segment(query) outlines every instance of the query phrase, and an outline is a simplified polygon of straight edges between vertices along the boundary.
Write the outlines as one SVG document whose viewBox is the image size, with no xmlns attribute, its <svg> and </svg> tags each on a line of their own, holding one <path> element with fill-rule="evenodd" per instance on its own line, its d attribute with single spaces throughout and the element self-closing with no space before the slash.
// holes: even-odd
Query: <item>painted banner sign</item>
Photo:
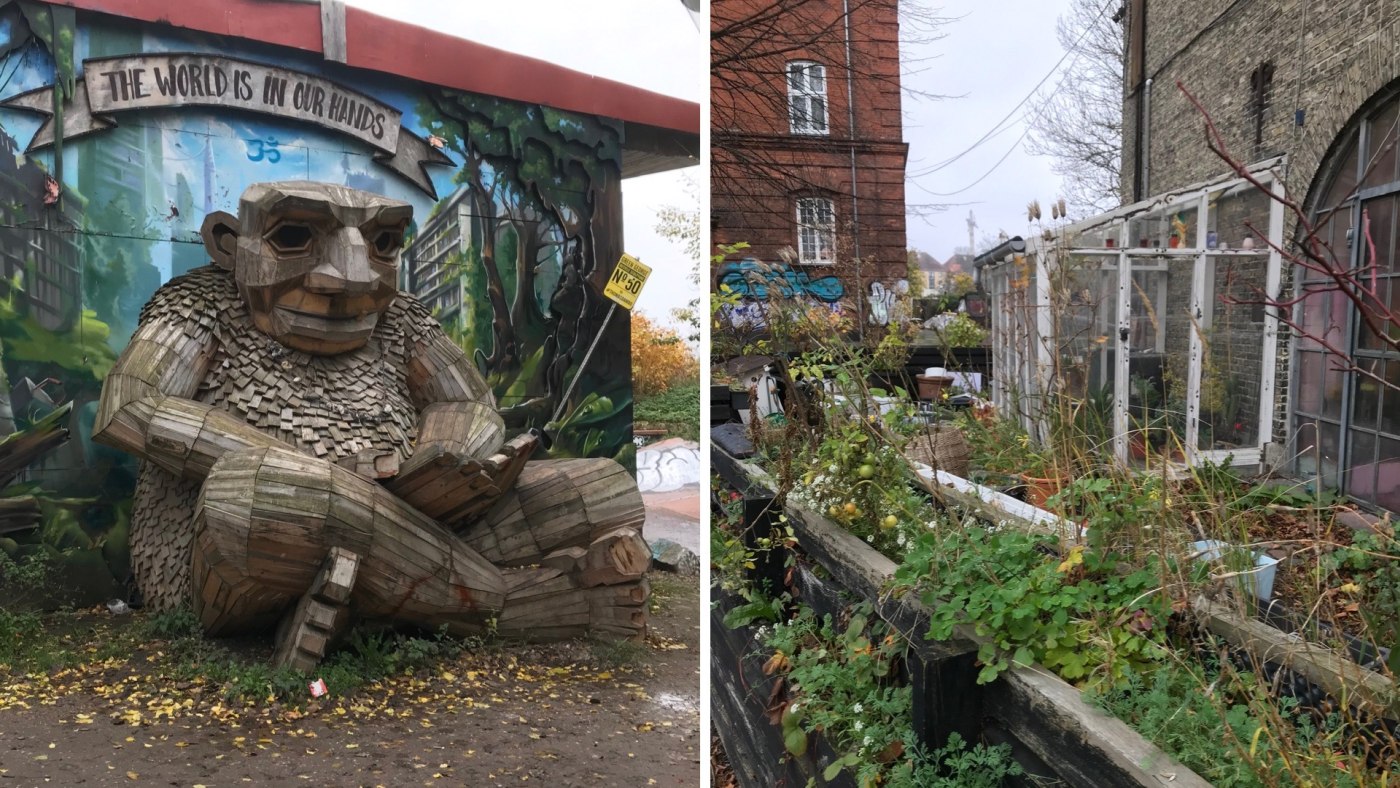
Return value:
<svg viewBox="0 0 1400 788">
<path fill-rule="evenodd" d="M 354 137 L 390 154 L 396 150 L 401 112 L 361 93 L 340 86 L 324 78 L 276 67 L 216 56 L 162 53 L 88 60 L 83 65 L 87 96 L 92 113 L 111 113 L 125 110 L 197 105 L 229 107 L 284 116 L 317 124 Z"/>
<path fill-rule="evenodd" d="M 63 111 L 63 137 L 67 139 L 105 130 L 117 124 L 110 116 L 126 111 L 194 106 L 219 107 L 267 114 L 313 124 L 354 138 L 377 149 L 376 159 L 398 172 L 436 199 L 436 193 L 422 166 L 426 164 L 453 164 L 449 158 L 400 125 L 402 113 L 380 101 L 319 76 L 234 58 L 192 53 L 157 53 L 84 60 L 83 77 Z M 29 144 L 27 152 L 54 144 L 52 87 L 45 87 L 7 99 L 0 106 L 36 111 L 50 116 Z"/>
</svg>

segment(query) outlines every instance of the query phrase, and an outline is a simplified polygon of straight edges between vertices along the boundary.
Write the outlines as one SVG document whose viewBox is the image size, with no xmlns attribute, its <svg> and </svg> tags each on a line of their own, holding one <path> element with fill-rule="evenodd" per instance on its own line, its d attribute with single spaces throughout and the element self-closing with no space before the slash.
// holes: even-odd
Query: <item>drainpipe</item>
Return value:
<svg viewBox="0 0 1400 788">
<path fill-rule="evenodd" d="M 855 262 L 855 280 L 857 292 L 858 328 L 860 338 L 864 340 L 864 290 L 862 281 L 859 218 L 859 205 L 855 143 L 856 134 L 855 121 L 855 100 L 853 90 L 853 77 L 850 9 L 849 0 L 843 0 L 843 9 L 847 90 L 849 153 L 852 203 L 853 251 Z"/>
<path fill-rule="evenodd" d="M 1147 114 L 1145 110 L 1147 87 L 1152 80 L 1143 81 L 1146 74 L 1146 10 L 1147 0 L 1127 0 L 1125 7 L 1128 21 L 1126 58 L 1124 62 L 1127 94 L 1136 96 L 1133 106 L 1136 121 L 1133 169 L 1133 184 L 1132 201 L 1136 202 L 1147 198 L 1145 179 L 1148 155 L 1144 145 L 1146 134 L 1145 129 Z"/>
<path fill-rule="evenodd" d="M 1151 99 L 1153 79 L 1149 78 L 1145 80 L 1142 104 L 1143 109 L 1140 129 L 1141 147 L 1139 181 L 1141 192 L 1139 199 L 1147 199 L 1151 195 L 1149 178 L 1150 168 L 1150 147 Z"/>
</svg>

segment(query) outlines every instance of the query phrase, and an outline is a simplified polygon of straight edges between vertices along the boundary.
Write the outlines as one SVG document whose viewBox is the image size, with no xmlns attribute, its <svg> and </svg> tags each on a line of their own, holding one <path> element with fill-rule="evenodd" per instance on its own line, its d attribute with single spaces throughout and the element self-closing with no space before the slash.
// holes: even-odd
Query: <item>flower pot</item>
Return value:
<svg viewBox="0 0 1400 788">
<path fill-rule="evenodd" d="M 918 398 L 922 400 L 937 401 L 941 400 L 945 391 L 951 384 L 954 379 L 950 376 L 940 376 L 916 375 Z"/>
<path fill-rule="evenodd" d="M 1147 442 L 1139 435 L 1132 435 L 1129 439 L 1129 452 L 1132 459 L 1139 460 L 1145 459 L 1147 455 Z"/>
<path fill-rule="evenodd" d="M 1253 569 L 1237 568 L 1239 581 L 1243 590 L 1262 602 L 1269 602 L 1272 598 L 1272 593 L 1278 566 L 1281 560 L 1263 552 L 1257 552 L 1249 555 L 1247 560 L 1252 559 Z M 1222 560 L 1230 550 L 1243 550 L 1243 548 L 1235 548 L 1227 542 L 1212 540 L 1194 541 L 1193 546 L 1196 552 L 1194 556 L 1197 560 L 1210 561 Z"/>
<path fill-rule="evenodd" d="M 1045 508 L 1048 499 L 1058 493 L 1065 486 L 1066 480 L 1065 476 L 1038 477 L 1022 474 L 1026 487 L 1026 502 L 1039 508 Z"/>
<path fill-rule="evenodd" d="M 1027 488 L 1022 477 L 1009 473 L 980 470 L 970 472 L 968 479 L 973 482 L 999 492 L 1022 502 L 1026 501 Z"/>
</svg>

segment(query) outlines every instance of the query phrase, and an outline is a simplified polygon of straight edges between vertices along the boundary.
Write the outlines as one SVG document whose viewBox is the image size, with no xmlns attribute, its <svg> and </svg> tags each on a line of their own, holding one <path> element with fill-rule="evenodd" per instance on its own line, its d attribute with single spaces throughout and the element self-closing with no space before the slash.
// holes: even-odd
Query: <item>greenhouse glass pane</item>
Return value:
<svg viewBox="0 0 1400 788">
<path fill-rule="evenodd" d="M 1207 258 L 1205 296 L 1201 323 L 1202 359 L 1198 445 L 1201 449 L 1226 449 L 1257 446 L 1259 442 L 1260 394 L 1263 379 L 1264 311 L 1261 306 L 1250 302 L 1258 299 L 1252 284 L 1265 280 L 1267 256 L 1258 255 L 1239 257 L 1211 256 Z"/>
<path fill-rule="evenodd" d="M 1129 325 L 1129 392 L 1130 446 L 1135 457 L 1150 452 L 1177 456 L 1184 451 L 1189 353 L 1192 329 L 1190 312 L 1194 258 L 1141 257 L 1132 259 Z"/>
</svg>

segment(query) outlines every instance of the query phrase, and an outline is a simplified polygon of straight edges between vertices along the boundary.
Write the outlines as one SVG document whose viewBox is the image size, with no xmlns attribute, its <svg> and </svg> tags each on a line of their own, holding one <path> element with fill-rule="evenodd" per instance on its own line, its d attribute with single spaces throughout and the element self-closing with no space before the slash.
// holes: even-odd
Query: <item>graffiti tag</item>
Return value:
<svg viewBox="0 0 1400 788">
<path fill-rule="evenodd" d="M 889 288 L 882 282 L 871 283 L 869 299 L 869 322 L 875 325 L 888 325 L 895 310 L 896 304 L 899 297 L 908 293 L 909 287 L 908 280 L 896 280 Z"/>
<path fill-rule="evenodd" d="M 723 263 L 717 282 L 746 298 L 763 300 L 769 298 L 769 287 L 776 287 L 780 295 L 787 298 L 802 296 L 810 297 L 825 303 L 834 303 L 844 297 L 844 286 L 838 277 L 831 275 L 812 279 L 806 271 L 795 271 L 785 263 L 765 264 L 751 257 L 740 261 Z"/>
</svg>

